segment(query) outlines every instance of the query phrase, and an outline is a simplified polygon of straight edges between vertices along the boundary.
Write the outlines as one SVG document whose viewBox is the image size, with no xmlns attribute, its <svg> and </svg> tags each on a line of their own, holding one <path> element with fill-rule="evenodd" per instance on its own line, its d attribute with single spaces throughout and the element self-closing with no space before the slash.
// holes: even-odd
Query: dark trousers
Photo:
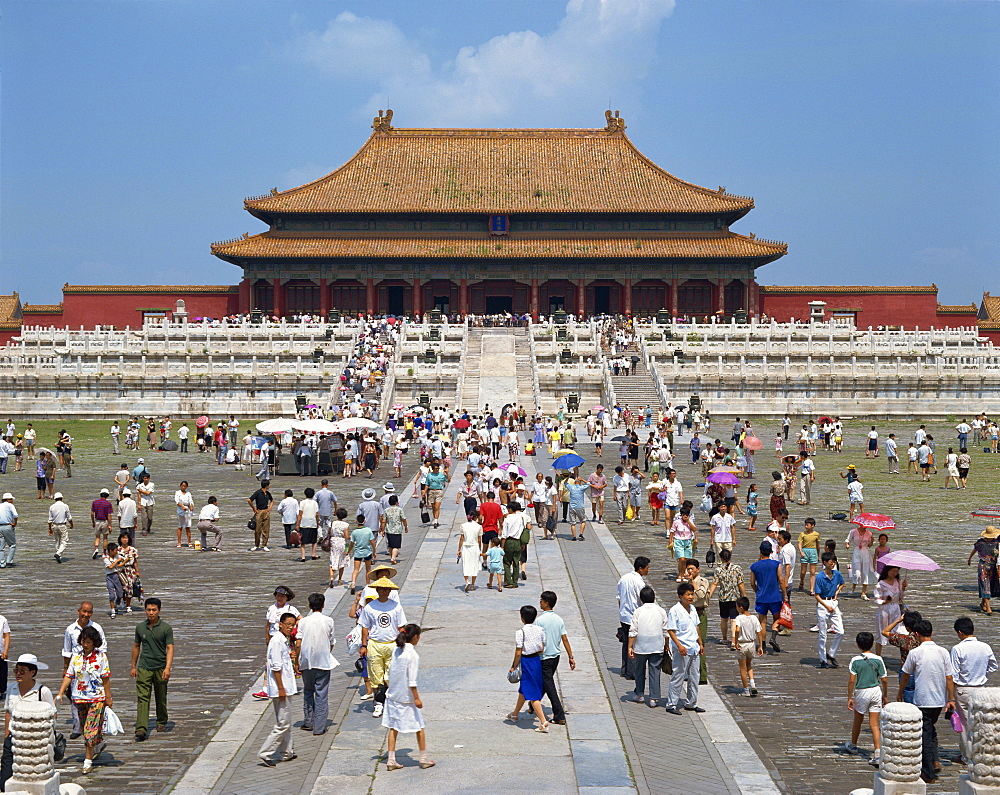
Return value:
<svg viewBox="0 0 1000 795">
<path fill-rule="evenodd" d="M 938 757 L 938 741 L 936 727 L 936 723 L 942 711 L 942 707 L 929 708 L 919 707 L 923 717 L 922 726 L 922 741 L 921 774 L 927 781 L 938 776 L 933 767 Z"/>
<path fill-rule="evenodd" d="M 151 695 L 155 697 L 156 721 L 157 726 L 165 726 L 168 720 L 167 701 L 168 682 L 162 678 L 163 669 L 153 670 L 138 668 L 135 682 L 137 694 L 137 710 L 135 727 L 136 731 L 148 732 L 150 703 Z"/>
<path fill-rule="evenodd" d="M 184 452 L 184 453 L 188 452 L 188 439 L 185 438 L 180 440 L 180 452 Z"/>
<path fill-rule="evenodd" d="M 559 697 L 554 677 L 560 660 L 559 656 L 547 659 L 542 659 L 541 663 L 542 665 L 543 687 L 545 695 L 549 698 L 552 708 L 552 719 L 555 721 L 560 721 L 565 719 L 565 713 Z"/>
<path fill-rule="evenodd" d="M 509 538 L 505 540 L 504 545 L 503 565 L 504 573 L 504 587 L 518 587 L 521 557 L 521 545 L 518 539 Z"/>
<path fill-rule="evenodd" d="M 8 735 L 3 741 L 2 752 L 2 757 L 0 757 L 0 792 L 5 791 L 6 784 L 13 774 L 13 764 L 14 758 L 12 742 L 12 735 Z"/>
<path fill-rule="evenodd" d="M 634 660 L 630 659 L 628 655 L 628 633 L 630 629 L 630 624 L 624 623 L 620 623 L 625 640 L 622 644 L 621 661 L 622 659 L 621 670 L 621 674 L 630 676 L 634 675 Z"/>
</svg>

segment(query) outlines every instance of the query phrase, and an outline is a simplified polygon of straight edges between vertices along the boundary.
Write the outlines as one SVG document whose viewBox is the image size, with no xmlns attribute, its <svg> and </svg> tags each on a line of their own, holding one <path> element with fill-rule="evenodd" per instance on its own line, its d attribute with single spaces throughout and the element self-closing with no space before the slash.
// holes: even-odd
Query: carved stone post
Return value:
<svg viewBox="0 0 1000 795">
<path fill-rule="evenodd" d="M 883 707 L 880 719 L 881 734 L 882 738 L 879 770 L 874 777 L 874 795 L 924 795 L 927 786 L 920 779 L 922 744 L 922 714 L 916 706 L 902 702 L 891 702 Z"/>
<path fill-rule="evenodd" d="M 966 747 L 971 746 L 971 763 L 966 774 L 959 777 L 959 795 L 995 795 L 1000 792 L 1000 687 L 968 689 L 969 695 L 965 710 L 968 736 Z"/>
<path fill-rule="evenodd" d="M 36 795 L 59 795 L 59 774 L 54 771 L 52 751 L 53 745 L 53 723 L 56 713 L 56 708 L 44 701 L 22 701 L 15 705 L 11 715 L 11 728 L 14 754 L 13 777 L 6 782 L 6 791 L 32 793 Z"/>
</svg>

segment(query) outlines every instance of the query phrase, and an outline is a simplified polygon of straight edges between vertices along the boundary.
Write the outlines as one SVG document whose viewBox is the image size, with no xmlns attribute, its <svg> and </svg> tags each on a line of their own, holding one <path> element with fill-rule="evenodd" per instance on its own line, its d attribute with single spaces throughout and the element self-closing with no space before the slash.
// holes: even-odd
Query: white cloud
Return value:
<svg viewBox="0 0 1000 795">
<path fill-rule="evenodd" d="M 293 53 L 333 79 L 372 83 L 373 91 L 365 106 L 367 113 L 384 106 L 388 95 L 398 126 L 468 126 L 504 123 L 540 126 L 565 124 L 584 109 L 599 122 L 599 113 L 610 96 L 615 107 L 627 107 L 654 58 L 659 25 L 672 13 L 676 0 L 570 0 L 555 30 L 545 35 L 529 30 L 508 32 L 478 44 L 463 46 L 452 57 L 435 64 L 433 57 L 392 22 L 343 12 L 331 21 L 324 31 L 304 33 L 293 45 Z"/>
</svg>

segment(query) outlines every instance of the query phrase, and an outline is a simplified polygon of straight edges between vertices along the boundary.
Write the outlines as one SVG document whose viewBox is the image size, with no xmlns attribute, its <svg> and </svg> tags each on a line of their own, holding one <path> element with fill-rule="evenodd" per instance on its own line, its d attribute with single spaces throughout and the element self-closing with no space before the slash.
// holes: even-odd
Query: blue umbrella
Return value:
<svg viewBox="0 0 1000 795">
<path fill-rule="evenodd" d="M 554 469 L 558 469 L 571 470 L 585 463 L 585 459 L 574 453 L 567 453 L 555 459 L 552 465 Z"/>
</svg>

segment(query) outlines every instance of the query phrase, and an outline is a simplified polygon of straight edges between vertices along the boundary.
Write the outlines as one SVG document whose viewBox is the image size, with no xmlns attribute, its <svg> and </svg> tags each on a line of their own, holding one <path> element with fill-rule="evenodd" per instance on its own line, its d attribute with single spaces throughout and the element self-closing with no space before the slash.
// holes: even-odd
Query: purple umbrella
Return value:
<svg viewBox="0 0 1000 795">
<path fill-rule="evenodd" d="M 727 472 L 710 473 L 707 478 L 709 482 L 726 485 L 739 485 L 741 481 L 736 475 Z"/>
<path fill-rule="evenodd" d="M 503 471 L 509 473 L 516 473 L 525 478 L 527 475 L 526 471 L 512 461 L 499 466 L 498 468 Z"/>
<path fill-rule="evenodd" d="M 885 566 L 896 566 L 907 570 L 924 571 L 932 571 L 940 569 L 940 565 L 927 556 L 915 551 L 909 550 L 899 550 L 882 556 L 878 561 Z"/>
</svg>

